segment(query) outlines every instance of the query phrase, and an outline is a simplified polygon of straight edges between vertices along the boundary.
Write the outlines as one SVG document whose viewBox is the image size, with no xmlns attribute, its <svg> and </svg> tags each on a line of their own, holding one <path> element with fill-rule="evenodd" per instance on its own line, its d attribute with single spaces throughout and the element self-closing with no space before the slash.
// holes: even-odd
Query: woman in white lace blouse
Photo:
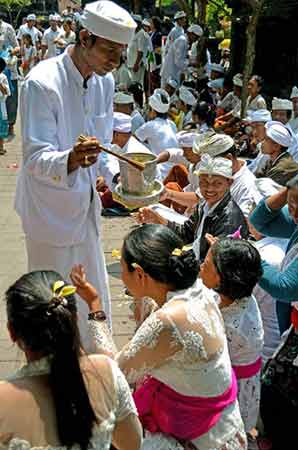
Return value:
<svg viewBox="0 0 298 450">
<path fill-rule="evenodd" d="M 8 326 L 11 338 L 25 354 L 28 363 L 6 380 L 0 383 L 0 446 L 13 450 L 27 450 L 31 448 L 63 450 L 86 450 L 90 448 L 97 450 L 109 450 L 112 443 L 119 450 L 139 450 L 142 442 L 142 431 L 127 382 L 115 362 L 103 355 L 94 355 L 86 356 L 81 349 L 77 324 L 76 300 L 74 294 L 76 288 L 65 284 L 58 273 L 51 271 L 36 271 L 23 276 L 12 285 L 6 293 Z"/>
<path fill-rule="evenodd" d="M 201 266 L 200 276 L 204 284 L 209 288 L 215 289 L 220 297 L 219 307 L 223 316 L 231 359 L 238 383 L 238 397 L 241 415 L 247 432 L 251 431 L 256 425 L 259 411 L 260 393 L 260 374 L 262 362 L 263 336 L 264 338 L 262 319 L 256 300 L 252 294 L 254 288 L 262 275 L 261 260 L 258 250 L 247 241 L 227 238 L 217 241 L 209 250 L 204 262 Z"/>
<path fill-rule="evenodd" d="M 124 240 L 121 261 L 122 279 L 132 295 L 136 298 L 150 297 L 157 303 L 157 310 L 146 318 L 131 340 L 120 352 L 116 351 L 101 312 L 101 302 L 95 290 L 87 281 L 82 266 L 75 267 L 72 273 L 72 279 L 78 289 L 78 293 L 88 304 L 91 311 L 98 316 L 99 321 L 89 321 L 98 352 L 106 353 L 114 357 L 130 383 L 136 383 L 138 387 L 134 396 L 142 424 L 147 431 L 142 450 L 180 450 L 186 448 L 205 450 L 235 450 L 246 449 L 246 438 L 238 406 L 236 381 L 232 371 L 222 317 L 212 295 L 197 278 L 199 268 L 193 252 L 182 248 L 182 240 L 167 227 L 160 225 L 145 225 L 132 231 Z"/>
</svg>

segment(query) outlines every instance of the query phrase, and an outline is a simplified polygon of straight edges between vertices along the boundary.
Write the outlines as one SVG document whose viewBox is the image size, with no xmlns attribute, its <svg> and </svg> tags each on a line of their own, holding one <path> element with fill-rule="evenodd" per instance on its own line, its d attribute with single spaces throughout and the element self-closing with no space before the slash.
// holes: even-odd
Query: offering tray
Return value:
<svg viewBox="0 0 298 450">
<path fill-rule="evenodd" d="M 123 192 L 121 182 L 117 185 L 113 194 L 113 199 L 129 209 L 135 209 L 150 205 L 151 204 L 158 203 L 160 196 L 164 189 L 164 185 L 158 180 L 155 180 L 153 186 L 152 192 L 146 195 L 134 195 Z"/>
</svg>

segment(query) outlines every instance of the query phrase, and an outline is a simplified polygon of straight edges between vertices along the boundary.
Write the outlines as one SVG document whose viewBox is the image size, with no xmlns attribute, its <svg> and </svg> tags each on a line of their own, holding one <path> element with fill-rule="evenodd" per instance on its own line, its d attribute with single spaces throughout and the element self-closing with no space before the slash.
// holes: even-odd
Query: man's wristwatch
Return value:
<svg viewBox="0 0 298 450">
<path fill-rule="evenodd" d="M 88 314 L 88 320 L 101 321 L 105 321 L 106 319 L 106 315 L 104 311 L 100 310 L 98 311 L 92 312 Z"/>
</svg>

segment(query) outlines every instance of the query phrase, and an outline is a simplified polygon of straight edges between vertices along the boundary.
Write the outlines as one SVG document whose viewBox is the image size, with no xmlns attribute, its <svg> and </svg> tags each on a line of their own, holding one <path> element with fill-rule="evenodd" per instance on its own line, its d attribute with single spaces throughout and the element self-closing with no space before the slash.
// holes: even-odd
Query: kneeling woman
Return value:
<svg viewBox="0 0 298 450">
<path fill-rule="evenodd" d="M 246 449 L 246 438 L 236 399 L 237 395 L 236 380 L 232 371 L 222 317 L 213 297 L 197 278 L 199 267 L 193 252 L 182 249 L 183 241 L 169 229 L 161 225 L 146 225 L 130 232 L 124 241 L 121 260 L 122 279 L 134 298 L 151 297 L 157 304 L 159 308 L 145 320 L 131 340 L 119 353 L 111 354 L 112 341 L 103 320 L 89 322 L 94 335 L 98 353 L 107 353 L 115 358 L 130 383 L 143 383 L 136 391 L 134 397 L 143 426 L 148 431 L 142 449 L 181 450 L 190 446 L 201 450 Z M 93 287 L 87 282 L 82 266 L 74 268 L 71 276 L 78 289 L 78 293 L 88 304 L 91 312 L 101 310 L 101 303 Z M 102 320 L 103 314 L 94 314 Z"/>
</svg>

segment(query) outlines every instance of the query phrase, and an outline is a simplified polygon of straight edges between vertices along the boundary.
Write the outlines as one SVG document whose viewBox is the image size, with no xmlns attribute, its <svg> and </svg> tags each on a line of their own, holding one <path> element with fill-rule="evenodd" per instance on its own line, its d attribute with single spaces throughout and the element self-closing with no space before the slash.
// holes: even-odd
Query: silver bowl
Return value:
<svg viewBox="0 0 298 450">
<path fill-rule="evenodd" d="M 120 168 L 120 174 L 122 189 L 123 192 L 132 195 L 149 195 L 154 189 L 154 185 L 156 177 L 157 158 L 153 154 L 139 153 L 126 153 L 125 156 L 133 160 L 144 163 L 145 167 L 144 171 L 140 171 L 124 161 L 119 160 Z"/>
<path fill-rule="evenodd" d="M 158 180 L 155 180 L 153 184 L 153 189 L 151 193 L 147 195 L 136 195 L 128 194 L 123 191 L 122 183 L 119 183 L 116 187 L 113 193 L 113 199 L 129 209 L 135 209 L 150 205 L 151 204 L 158 203 L 160 196 L 164 189 L 164 185 Z"/>
</svg>

